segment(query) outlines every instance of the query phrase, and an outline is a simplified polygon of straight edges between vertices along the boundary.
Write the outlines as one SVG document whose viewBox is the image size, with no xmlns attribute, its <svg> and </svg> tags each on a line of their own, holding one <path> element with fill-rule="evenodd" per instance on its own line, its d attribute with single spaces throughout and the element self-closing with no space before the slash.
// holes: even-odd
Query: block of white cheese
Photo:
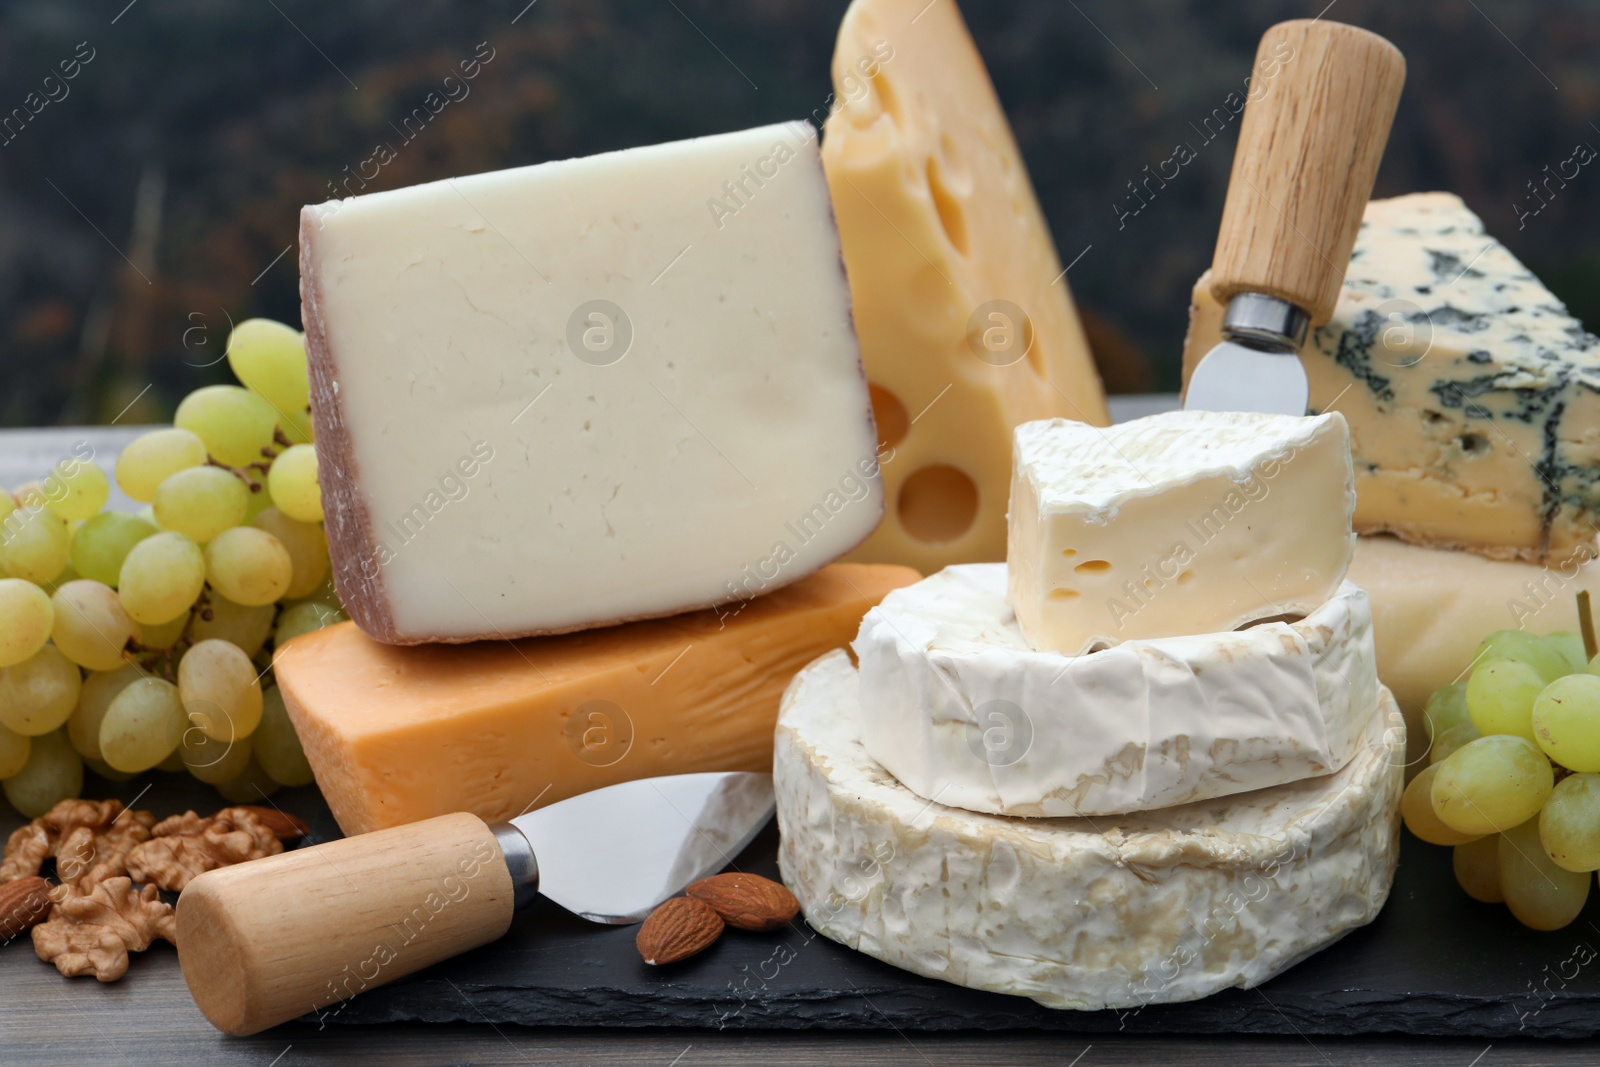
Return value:
<svg viewBox="0 0 1600 1067">
<path fill-rule="evenodd" d="M 1503 245 L 1485 233 L 1483 223 L 1453 194 L 1422 193 L 1369 203 L 1332 322 L 1313 331 L 1299 352 L 1310 381 L 1310 409 L 1340 411 L 1350 421 L 1358 500 L 1355 522 L 1361 532 L 1390 532 L 1416 544 L 1467 549 L 1490 557 L 1542 561 L 1562 558 L 1594 539 L 1600 515 L 1600 343 Z M 1184 361 L 1186 375 L 1219 338 L 1222 309 L 1211 296 L 1205 274 L 1196 285 Z"/>
<path fill-rule="evenodd" d="M 802 578 L 856 545 L 878 522 L 882 508 L 876 441 L 829 198 L 812 130 L 795 123 L 460 178 L 307 207 L 301 219 L 302 289 L 321 483 L 337 589 L 360 628 L 384 642 L 458 641 L 568 631 L 750 598 Z"/>
<path fill-rule="evenodd" d="M 1019 816 L 1076 816 L 1135 812 L 1239 793 L 1338 771 L 1355 755 L 1377 702 L 1378 685 L 1367 595 L 1349 582 L 1302 620 L 1265 622 L 1239 631 L 1123 642 L 1112 648 L 1077 657 L 1030 649 L 1005 601 L 1005 564 L 958 565 L 891 593 L 865 616 L 853 646 L 860 664 L 861 735 L 867 752 L 910 790 L 944 806 Z"/>
<path fill-rule="evenodd" d="M 1164 413 L 1102 429 L 1067 420 L 1039 421 L 1017 428 L 1009 519 L 1009 600 L 1032 647 L 1074 655 L 1129 639 L 1217 632 L 1270 616 L 1309 614 L 1339 587 L 1354 547 L 1350 520 L 1354 502 L 1347 426 L 1337 413 L 1308 418 L 1257 414 L 1189 411 Z"/>
<path fill-rule="evenodd" d="M 1359 754 L 1336 774 L 1232 797 L 1114 818 L 1026 820 L 974 813 L 931 803 L 902 786 L 867 754 L 860 741 L 861 718 L 855 671 L 841 650 L 816 661 L 791 682 L 780 711 L 774 756 L 781 871 L 811 925 L 829 938 L 903 969 L 973 988 L 1029 997 L 1049 1007 L 1093 1010 L 1195 999 L 1232 986 L 1255 986 L 1376 915 L 1389 891 L 1397 857 L 1404 726 L 1386 691 L 1365 728 Z"/>
<path fill-rule="evenodd" d="M 838 217 L 862 349 L 883 446 L 887 508 L 883 523 L 850 559 L 907 564 L 927 574 L 949 564 L 1004 559 L 1012 428 L 1024 421 L 1061 416 L 1103 425 L 1109 421 L 1104 393 L 1059 257 L 1000 101 L 954 0 L 853 0 L 841 20 L 832 65 L 834 92 L 828 101 L 822 156 Z M 1084 248 L 1063 249 L 1068 260 L 1077 260 Z"/>
<path fill-rule="evenodd" d="M 1425 766 L 1428 737 L 1422 719 L 1423 707 L 1433 690 L 1465 678 L 1479 644 L 1491 631 L 1522 628 L 1534 634 L 1579 630 L 1575 596 L 1584 589 L 1600 604 L 1600 563 L 1576 557 L 1546 566 L 1523 562 L 1494 560 L 1472 553 L 1415 546 L 1387 536 L 1361 536 L 1348 575 L 1370 593 L 1379 677 L 1393 692 L 1411 730 L 1412 764 Z"/>
</svg>

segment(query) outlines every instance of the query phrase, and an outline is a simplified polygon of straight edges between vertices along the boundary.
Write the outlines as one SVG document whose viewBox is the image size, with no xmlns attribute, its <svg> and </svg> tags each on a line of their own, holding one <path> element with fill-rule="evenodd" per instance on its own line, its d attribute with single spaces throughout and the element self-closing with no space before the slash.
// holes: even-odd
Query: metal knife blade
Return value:
<svg viewBox="0 0 1600 1067">
<path fill-rule="evenodd" d="M 1309 398 L 1309 382 L 1301 361 L 1293 352 L 1268 351 L 1225 340 L 1211 349 L 1193 371 L 1184 398 L 1184 410 L 1255 412 L 1299 416 L 1306 415 Z"/>
<path fill-rule="evenodd" d="M 531 870 L 517 873 L 518 857 L 506 851 L 515 877 L 571 912 L 598 923 L 624 924 L 642 921 L 657 904 L 681 891 L 686 885 L 725 867 L 763 827 L 776 809 L 771 775 L 745 772 L 717 772 L 666 776 L 620 783 L 570 798 L 512 819 L 509 824 L 525 840 L 531 854 Z M 503 826 L 496 830 L 504 850 L 508 839 Z"/>
</svg>

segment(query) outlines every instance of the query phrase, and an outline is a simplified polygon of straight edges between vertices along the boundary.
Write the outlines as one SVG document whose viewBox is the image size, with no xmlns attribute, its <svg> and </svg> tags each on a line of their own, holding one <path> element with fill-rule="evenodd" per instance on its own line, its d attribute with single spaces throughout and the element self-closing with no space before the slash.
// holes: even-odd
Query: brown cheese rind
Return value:
<svg viewBox="0 0 1600 1067">
<path fill-rule="evenodd" d="M 415 643 L 396 632 L 379 568 L 363 568 L 360 561 L 373 559 L 375 542 L 370 515 L 359 487 L 359 470 L 350 442 L 339 397 L 339 373 L 328 340 L 314 250 L 314 234 L 318 228 L 315 208 L 303 207 L 300 220 L 300 260 L 302 317 L 309 368 L 311 409 L 318 459 L 318 474 L 335 589 L 346 611 L 363 631 L 376 640 L 391 643 Z"/>
</svg>

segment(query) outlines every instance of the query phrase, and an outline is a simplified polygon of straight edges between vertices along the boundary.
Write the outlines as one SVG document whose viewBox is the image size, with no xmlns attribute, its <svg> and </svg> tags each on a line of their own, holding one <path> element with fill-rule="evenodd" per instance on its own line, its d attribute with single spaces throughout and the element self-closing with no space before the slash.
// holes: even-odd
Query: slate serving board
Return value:
<svg viewBox="0 0 1600 1067">
<path fill-rule="evenodd" d="M 1502 906 L 1475 903 L 1455 885 L 1448 851 L 1405 837 L 1395 889 L 1377 920 L 1255 990 L 1229 990 L 1197 1002 L 1124 1011 L 1076 1012 L 1050 1010 L 1023 998 L 973 991 L 899 970 L 825 939 L 800 921 L 772 935 L 730 931 L 706 953 L 667 969 L 646 967 L 634 948 L 635 927 L 603 927 L 580 920 L 542 899 L 518 915 L 506 938 L 391 985 L 368 990 L 321 1016 L 326 1024 L 372 1024 L 419 1021 L 563 1026 L 949 1030 L 1026 1028 L 1083 1032 L 1345 1035 L 1397 1032 L 1422 1035 L 1588 1037 L 1600 1034 L 1600 893 L 1594 894 L 1577 922 L 1558 932 L 1539 933 L 1520 926 Z M 777 828 L 771 824 L 736 861 L 738 868 L 776 877 Z M 324 813 L 315 826 L 338 833 Z"/>
</svg>

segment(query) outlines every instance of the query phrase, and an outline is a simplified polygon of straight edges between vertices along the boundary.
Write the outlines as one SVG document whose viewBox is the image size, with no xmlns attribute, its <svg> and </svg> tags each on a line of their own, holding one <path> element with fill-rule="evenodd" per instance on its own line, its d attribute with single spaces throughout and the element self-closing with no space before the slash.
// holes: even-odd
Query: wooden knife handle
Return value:
<svg viewBox="0 0 1600 1067">
<path fill-rule="evenodd" d="M 1272 26 L 1262 37 L 1247 97 L 1212 270 L 1212 294 L 1224 305 L 1239 292 L 1259 292 L 1286 300 L 1309 313 L 1313 326 L 1330 320 L 1406 77 L 1402 53 L 1382 37 L 1349 25 L 1321 20 L 1292 20 Z"/>
<path fill-rule="evenodd" d="M 511 924 L 514 896 L 512 880 L 498 842 L 482 819 L 462 812 L 306 848 L 201 874 L 182 891 L 176 909 L 179 960 L 190 991 L 207 1020 L 228 1034 L 247 1035 L 312 1012 L 502 936 Z"/>
</svg>

